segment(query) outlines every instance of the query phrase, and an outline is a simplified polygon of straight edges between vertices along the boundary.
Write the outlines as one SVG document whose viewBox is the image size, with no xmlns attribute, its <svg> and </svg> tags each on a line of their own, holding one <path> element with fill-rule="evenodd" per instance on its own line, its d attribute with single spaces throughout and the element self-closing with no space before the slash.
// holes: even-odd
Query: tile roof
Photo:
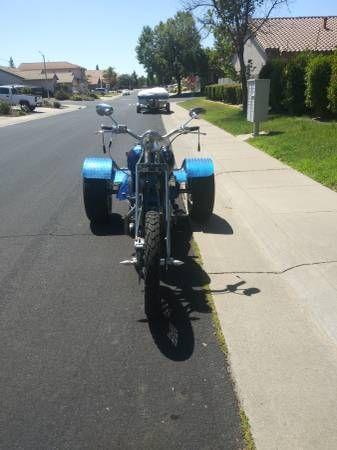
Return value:
<svg viewBox="0 0 337 450">
<path fill-rule="evenodd" d="M 91 84 L 95 85 L 99 83 L 99 81 L 103 79 L 103 70 L 86 70 L 86 75 L 88 79 L 88 83 Z"/>
<path fill-rule="evenodd" d="M 59 76 L 53 73 L 47 73 L 45 76 L 45 73 L 40 70 L 32 70 L 30 71 L 21 71 L 22 77 L 27 80 L 41 80 L 39 79 L 45 80 L 47 77 L 47 80 L 53 80 L 56 75 L 57 79 L 58 77 Z"/>
<path fill-rule="evenodd" d="M 332 51 L 337 48 L 337 16 L 320 17 L 301 17 L 279 18 L 271 18 L 267 20 L 257 32 L 255 39 L 264 50 L 271 49 L 277 49 L 281 52 L 297 52 L 306 50 L 321 51 Z M 263 19 L 254 19 L 252 22 L 252 28 L 260 25 Z"/>
<path fill-rule="evenodd" d="M 15 68 L 11 68 L 4 66 L 0 66 L 0 70 L 4 72 L 15 75 L 21 78 L 24 78 L 23 74 L 17 69 Z"/>
<path fill-rule="evenodd" d="M 15 68 L 9 68 L 4 66 L 0 66 L 0 70 L 14 75 L 26 80 L 37 80 L 44 79 L 46 78 L 42 70 L 21 71 Z M 47 73 L 47 80 L 52 80 L 56 74 L 52 73 Z"/>
<path fill-rule="evenodd" d="M 64 61 L 60 61 L 62 62 L 46 62 L 46 66 L 47 70 L 51 70 L 64 69 L 79 68 L 82 66 L 72 64 Z M 42 62 L 37 62 L 33 63 L 22 63 L 18 68 L 19 70 L 26 71 L 44 69 L 44 63 Z"/>
<path fill-rule="evenodd" d="M 59 72 L 61 73 L 57 73 L 58 81 L 58 83 L 73 83 L 74 78 L 74 74 L 72 73 L 67 72 L 65 73 Z"/>
</svg>

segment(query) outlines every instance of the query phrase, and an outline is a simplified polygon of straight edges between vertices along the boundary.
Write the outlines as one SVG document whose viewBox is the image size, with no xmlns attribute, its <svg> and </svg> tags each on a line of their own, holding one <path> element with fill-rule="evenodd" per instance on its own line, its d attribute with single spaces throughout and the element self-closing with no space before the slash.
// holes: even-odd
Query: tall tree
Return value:
<svg viewBox="0 0 337 450">
<path fill-rule="evenodd" d="M 130 77 L 131 79 L 131 83 L 133 88 L 136 88 L 138 85 L 138 77 L 136 72 L 134 71 L 133 71 Z"/>
<path fill-rule="evenodd" d="M 138 43 L 136 47 L 136 52 L 137 58 L 140 64 L 144 66 L 147 73 L 148 79 L 150 83 L 153 83 L 155 74 L 157 73 L 159 68 L 157 64 L 155 46 L 155 38 L 154 31 L 148 26 L 144 26 L 141 35 L 139 36 Z"/>
<path fill-rule="evenodd" d="M 122 74 L 118 76 L 117 83 L 118 87 L 121 88 L 130 89 L 132 85 L 132 79 L 131 75 L 127 74 Z"/>
<path fill-rule="evenodd" d="M 114 86 L 116 83 L 117 79 L 117 75 L 113 67 L 109 66 L 103 73 L 103 78 L 104 82 L 110 85 L 110 88 Z"/>
<path fill-rule="evenodd" d="M 196 73 L 199 69 L 202 56 L 202 51 L 200 41 L 200 36 L 196 26 L 195 21 L 191 13 L 184 11 L 179 11 L 174 17 L 169 19 L 165 22 L 160 22 L 153 30 L 149 27 L 144 27 L 136 48 L 137 57 L 139 62 L 144 65 L 150 80 L 155 76 L 160 83 L 168 83 L 174 78 L 178 85 L 178 92 L 181 93 L 181 84 L 182 78 L 188 75 Z"/>
<path fill-rule="evenodd" d="M 201 11 L 199 19 L 203 24 L 217 34 L 218 37 L 230 43 L 238 59 L 240 69 L 239 74 L 242 88 L 243 104 L 244 111 L 246 111 L 247 103 L 247 70 L 244 59 L 244 49 L 246 42 L 256 34 L 270 16 L 271 12 L 280 4 L 287 3 L 287 0 L 188 0 L 185 2 L 188 11 Z M 252 19 L 257 12 L 260 12 L 264 10 L 263 18 L 257 21 L 252 21 Z"/>
<path fill-rule="evenodd" d="M 12 55 L 9 60 L 9 67 L 11 68 L 15 68 L 14 59 L 13 61 Z"/>
</svg>

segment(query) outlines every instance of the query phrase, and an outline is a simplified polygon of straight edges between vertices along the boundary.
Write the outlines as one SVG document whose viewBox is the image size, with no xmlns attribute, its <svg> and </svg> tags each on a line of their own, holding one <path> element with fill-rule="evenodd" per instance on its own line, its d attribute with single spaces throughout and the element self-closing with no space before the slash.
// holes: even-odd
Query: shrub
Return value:
<svg viewBox="0 0 337 450">
<path fill-rule="evenodd" d="M 11 109 L 10 104 L 1 100 L 0 101 L 0 115 L 9 115 L 11 111 Z"/>
<path fill-rule="evenodd" d="M 82 96 L 80 94 L 76 93 L 77 94 L 73 94 L 70 98 L 71 100 L 76 101 L 82 101 Z"/>
<path fill-rule="evenodd" d="M 305 97 L 306 83 L 306 68 L 312 57 L 310 53 L 303 53 L 298 55 L 294 58 L 288 61 L 284 69 L 284 95 L 283 104 L 286 110 L 291 114 L 303 114 L 306 109 Z"/>
<path fill-rule="evenodd" d="M 52 107 L 52 106 L 51 102 L 45 99 L 44 99 L 42 103 L 42 106 L 45 107 Z"/>
<path fill-rule="evenodd" d="M 305 97 L 306 105 L 315 113 L 322 117 L 326 116 L 328 113 L 328 87 L 329 87 L 332 69 L 332 63 L 331 56 L 327 55 L 318 55 L 310 60 L 307 66 L 306 73 L 306 86 Z"/>
<path fill-rule="evenodd" d="M 57 91 L 56 91 L 54 95 L 57 100 L 65 100 L 70 99 L 70 94 L 66 91 L 61 89 Z"/>
<path fill-rule="evenodd" d="M 327 93 L 329 104 L 329 110 L 335 115 L 337 115 L 337 53 L 335 53 L 331 59 L 331 75 L 330 82 L 328 88 L 328 95 Z"/>
<path fill-rule="evenodd" d="M 212 100 L 220 101 L 231 104 L 238 104 L 242 103 L 242 95 L 241 86 L 237 84 L 223 85 L 217 84 L 205 86 L 204 92 L 206 97 Z"/>
<path fill-rule="evenodd" d="M 261 79 L 270 79 L 270 103 L 271 109 L 275 112 L 281 112 L 284 108 L 284 77 L 284 71 L 286 62 L 279 59 L 275 59 L 267 62 L 265 66 L 263 66 L 260 72 L 259 77 Z"/>
<path fill-rule="evenodd" d="M 57 101 L 54 101 L 53 103 L 53 107 L 58 109 L 61 108 L 61 103 Z"/>
</svg>

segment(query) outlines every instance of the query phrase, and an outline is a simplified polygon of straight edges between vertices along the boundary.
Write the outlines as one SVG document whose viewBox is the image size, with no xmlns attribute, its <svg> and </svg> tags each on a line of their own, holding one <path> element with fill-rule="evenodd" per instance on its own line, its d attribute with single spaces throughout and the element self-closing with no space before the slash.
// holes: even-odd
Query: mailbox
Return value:
<svg viewBox="0 0 337 450">
<path fill-rule="evenodd" d="M 259 123 L 267 118 L 268 114 L 269 107 L 270 79 L 252 79 L 248 81 L 248 88 L 247 111 L 247 120 L 254 123 L 254 135 L 257 135 L 259 132 Z"/>
</svg>

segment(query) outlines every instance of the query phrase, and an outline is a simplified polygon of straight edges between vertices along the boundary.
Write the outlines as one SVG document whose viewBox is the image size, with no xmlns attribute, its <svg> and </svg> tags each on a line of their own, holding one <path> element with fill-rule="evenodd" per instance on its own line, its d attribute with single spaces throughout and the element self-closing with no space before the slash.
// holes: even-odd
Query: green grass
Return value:
<svg viewBox="0 0 337 450">
<path fill-rule="evenodd" d="M 323 184 L 337 191 L 337 122 L 317 122 L 306 116 L 300 117 L 274 115 L 261 125 L 263 130 L 270 134 L 249 139 L 249 143 Z M 179 104 L 187 109 L 198 106 L 204 107 L 207 111 L 204 118 L 215 125 L 235 135 L 250 133 L 252 129 L 252 124 L 247 122 L 241 110 L 235 107 L 199 98 L 195 100 L 188 100 Z"/>
</svg>

